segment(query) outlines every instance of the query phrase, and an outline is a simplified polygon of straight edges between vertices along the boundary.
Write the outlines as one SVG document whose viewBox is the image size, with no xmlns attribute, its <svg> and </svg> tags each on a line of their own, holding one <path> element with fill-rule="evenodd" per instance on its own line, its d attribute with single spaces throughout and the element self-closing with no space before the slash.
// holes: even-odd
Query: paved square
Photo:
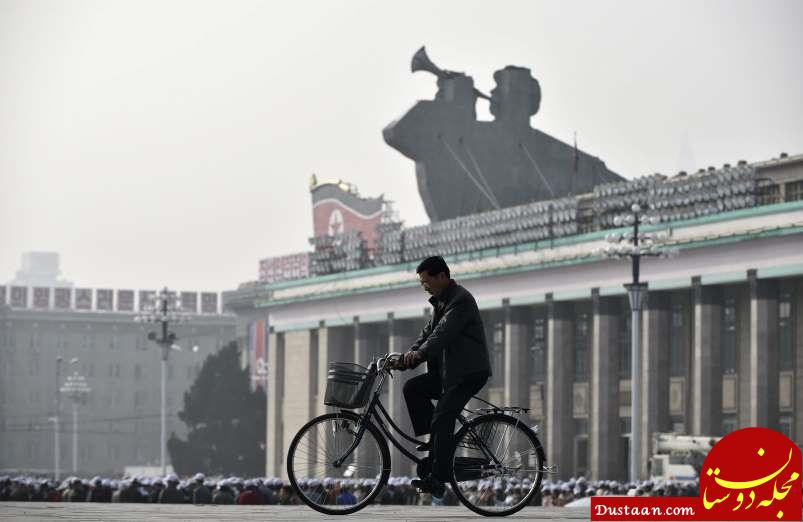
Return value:
<svg viewBox="0 0 803 522">
<path fill-rule="evenodd" d="M 200 520 L 231 521 L 260 521 L 272 520 L 284 522 L 326 520 L 397 521 L 427 521 L 482 520 L 486 519 L 462 507 L 400 506 L 371 506 L 353 515 L 339 516 L 326 516 L 304 506 L 212 506 L 141 504 L 46 503 L 42 502 L 8 503 L 0 503 L 0 520 L 29 521 L 49 520 L 90 522 L 101 521 L 130 522 L 149 521 L 196 521 Z M 523 520 L 590 520 L 588 508 L 533 508 L 526 508 L 506 519 Z"/>
</svg>

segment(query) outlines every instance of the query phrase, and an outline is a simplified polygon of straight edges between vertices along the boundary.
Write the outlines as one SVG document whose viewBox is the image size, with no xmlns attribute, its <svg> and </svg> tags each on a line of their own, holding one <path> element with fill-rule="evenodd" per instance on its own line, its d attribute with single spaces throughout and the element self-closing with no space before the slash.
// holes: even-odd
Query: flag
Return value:
<svg viewBox="0 0 803 522">
<path fill-rule="evenodd" d="M 250 343 L 249 343 L 252 390 L 260 387 L 264 389 L 264 385 L 267 374 L 267 368 L 265 340 L 265 320 L 257 320 L 250 324 Z"/>
</svg>

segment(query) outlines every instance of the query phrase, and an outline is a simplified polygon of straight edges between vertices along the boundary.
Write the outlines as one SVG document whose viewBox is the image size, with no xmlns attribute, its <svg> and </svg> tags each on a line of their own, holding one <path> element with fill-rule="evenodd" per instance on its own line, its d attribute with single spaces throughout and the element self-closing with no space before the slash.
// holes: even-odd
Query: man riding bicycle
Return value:
<svg viewBox="0 0 803 522">
<path fill-rule="evenodd" d="M 455 421 L 469 400 L 482 389 L 492 373 L 482 320 L 475 299 L 470 292 L 450 278 L 450 270 L 441 256 L 425 258 L 416 269 L 421 286 L 432 296 L 429 300 L 433 307 L 433 316 L 410 349 L 397 364 L 398 369 L 411 369 L 427 361 L 427 373 L 411 378 L 404 386 L 404 395 L 415 434 L 419 436 L 430 433 L 430 442 L 419 447 L 419 451 L 429 451 L 432 458 L 432 473 L 411 482 L 414 487 L 442 498 L 452 473 L 451 466 Z M 438 401 L 436 407 L 431 403 L 433 399 Z"/>
</svg>

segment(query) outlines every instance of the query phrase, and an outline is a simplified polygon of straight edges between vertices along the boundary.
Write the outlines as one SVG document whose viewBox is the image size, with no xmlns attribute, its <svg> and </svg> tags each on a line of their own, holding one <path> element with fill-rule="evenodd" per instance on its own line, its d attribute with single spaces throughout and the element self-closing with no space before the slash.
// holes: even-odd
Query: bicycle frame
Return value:
<svg viewBox="0 0 803 522">
<path fill-rule="evenodd" d="M 381 430 L 386 438 L 405 456 L 417 465 L 421 464 L 423 460 L 409 451 L 399 442 L 391 431 L 382 420 L 382 416 L 394 431 L 413 444 L 424 444 L 424 441 L 418 440 L 404 432 L 391 418 L 381 401 L 380 396 L 383 386 L 390 370 L 382 368 L 380 380 L 364 413 L 359 415 L 360 421 L 357 433 L 354 440 L 344 454 L 333 462 L 334 467 L 339 468 L 353 452 L 359 444 L 365 432 L 367 423 L 376 418 L 375 423 Z M 483 440 L 470 428 L 473 438 L 479 442 L 478 446 L 488 459 L 494 461 L 496 465 L 501 465 L 498 459 L 489 449 Z M 456 418 L 462 425 L 466 425 L 470 420 L 461 414 Z M 503 409 L 493 408 L 501 411 Z"/>
</svg>

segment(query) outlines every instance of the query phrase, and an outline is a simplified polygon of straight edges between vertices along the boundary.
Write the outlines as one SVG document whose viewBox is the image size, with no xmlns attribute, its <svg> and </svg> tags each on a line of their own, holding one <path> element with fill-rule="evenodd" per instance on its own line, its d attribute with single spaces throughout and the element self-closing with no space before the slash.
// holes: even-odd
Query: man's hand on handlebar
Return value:
<svg viewBox="0 0 803 522">
<path fill-rule="evenodd" d="M 396 370 L 403 371 L 407 369 L 404 363 L 403 356 L 392 360 L 387 363 L 387 368 L 392 370 Z"/>
<path fill-rule="evenodd" d="M 406 369 L 413 369 L 426 360 L 424 354 L 417 350 L 411 350 L 404 354 L 402 358 L 404 365 Z"/>
</svg>

